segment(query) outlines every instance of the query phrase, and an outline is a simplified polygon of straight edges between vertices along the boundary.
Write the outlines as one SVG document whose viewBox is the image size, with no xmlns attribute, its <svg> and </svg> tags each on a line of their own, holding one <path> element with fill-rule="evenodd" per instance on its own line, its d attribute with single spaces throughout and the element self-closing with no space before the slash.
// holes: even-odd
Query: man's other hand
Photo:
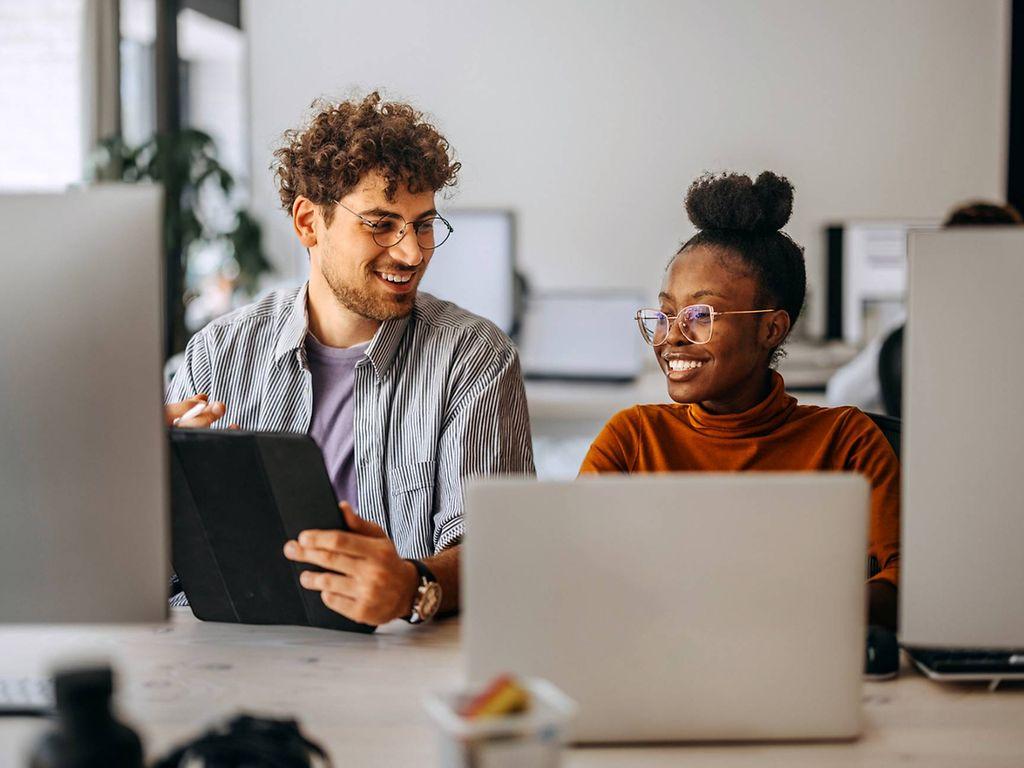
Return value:
<svg viewBox="0 0 1024 768">
<path fill-rule="evenodd" d="M 226 409 L 225 403 L 218 401 L 209 401 L 207 394 L 198 394 L 188 399 L 180 402 L 164 405 L 165 426 L 175 426 L 185 428 L 206 428 L 224 416 Z M 205 409 L 197 415 L 187 419 L 182 420 L 175 424 L 175 420 L 182 417 L 200 403 L 206 404 Z"/>
<path fill-rule="evenodd" d="M 349 530 L 307 530 L 300 533 L 297 541 L 288 541 L 283 550 L 289 560 L 313 564 L 325 568 L 328 572 L 306 571 L 301 574 L 301 583 L 307 589 L 319 591 L 325 605 L 350 619 L 364 624 L 379 625 L 410 614 L 419 581 L 418 573 L 414 565 L 400 557 L 391 541 L 379 526 L 356 515 L 348 503 L 343 502 L 339 505 Z"/>
</svg>

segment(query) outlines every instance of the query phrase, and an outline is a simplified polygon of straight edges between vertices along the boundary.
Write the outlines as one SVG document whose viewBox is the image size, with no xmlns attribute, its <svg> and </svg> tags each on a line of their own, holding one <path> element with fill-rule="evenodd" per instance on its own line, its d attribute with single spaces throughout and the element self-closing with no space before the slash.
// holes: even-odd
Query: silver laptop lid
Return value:
<svg viewBox="0 0 1024 768">
<path fill-rule="evenodd" d="M 909 285 L 904 382 L 902 545 L 900 639 L 906 646 L 1024 648 L 1024 502 L 1022 496 L 1021 442 L 1024 437 L 1024 306 L 1024 227 L 984 227 L 913 233 L 909 242 Z"/>
<path fill-rule="evenodd" d="M 478 481 L 467 490 L 467 532 L 463 565 L 464 641 L 469 679 L 480 682 L 503 671 L 549 678 L 581 705 L 574 736 L 579 741 L 841 738 L 859 734 L 863 660 L 868 489 L 860 475 L 739 473 L 588 479 L 567 484 L 504 480 Z"/>
</svg>

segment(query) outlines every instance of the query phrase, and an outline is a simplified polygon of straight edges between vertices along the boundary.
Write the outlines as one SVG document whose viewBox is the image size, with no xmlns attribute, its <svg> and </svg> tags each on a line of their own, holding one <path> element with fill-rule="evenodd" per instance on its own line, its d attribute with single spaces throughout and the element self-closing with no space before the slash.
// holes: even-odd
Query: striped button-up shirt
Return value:
<svg viewBox="0 0 1024 768">
<path fill-rule="evenodd" d="M 355 368 L 354 409 L 354 457 L 358 489 L 357 513 L 383 527 L 402 557 L 426 558 L 458 542 L 464 533 L 462 487 L 466 477 L 497 474 L 533 474 L 534 468 L 527 407 L 517 352 L 510 340 L 492 323 L 428 294 L 418 293 L 411 315 L 383 322 Z M 307 286 L 289 291 L 279 291 L 210 323 L 189 342 L 182 365 L 167 392 L 167 402 L 176 402 L 201 392 L 226 403 L 226 413 L 217 425 L 238 424 L 242 429 L 308 433 L 314 393 L 304 345 L 308 331 Z"/>
</svg>

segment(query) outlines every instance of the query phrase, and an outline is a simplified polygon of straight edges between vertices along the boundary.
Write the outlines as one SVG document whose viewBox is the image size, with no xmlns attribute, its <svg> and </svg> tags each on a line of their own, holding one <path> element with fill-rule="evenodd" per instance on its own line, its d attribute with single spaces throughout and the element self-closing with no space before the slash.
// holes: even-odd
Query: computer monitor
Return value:
<svg viewBox="0 0 1024 768">
<path fill-rule="evenodd" d="M 515 271 L 515 221 L 512 211 L 496 209 L 456 209 L 442 213 L 455 229 L 452 235 L 435 253 L 419 288 L 439 298 L 454 302 L 463 308 L 491 320 L 508 335 L 516 331 L 517 315 L 517 295 Z"/>
<path fill-rule="evenodd" d="M 1024 648 L 1024 611 L 1020 610 L 1024 593 L 1024 532 L 1020 448 L 1024 433 L 1024 399 L 1021 395 L 1024 361 L 1019 351 L 1024 334 L 1024 317 L 1020 299 L 1024 276 L 1024 227 L 985 227 L 914 233 L 910 235 L 908 317 L 906 326 L 903 395 L 903 478 L 900 639 L 905 646 L 939 648 Z"/>
<path fill-rule="evenodd" d="M 3 235 L 0 293 L 0 510 L 0 622 L 114 622 L 163 620 L 166 616 L 169 560 L 165 452 L 161 408 L 161 192 L 157 187 L 113 185 L 59 194 L 0 195 L 0 231 Z"/>
<path fill-rule="evenodd" d="M 537 379 L 620 382 L 631 382 L 640 374 L 649 351 L 638 332 L 635 317 L 636 310 L 644 304 L 644 292 L 624 290 L 563 290 L 531 293 L 526 302 L 522 330 L 519 341 L 524 377 Z"/>
<path fill-rule="evenodd" d="M 907 236 L 911 231 L 936 229 L 941 223 L 935 219 L 851 221 L 830 226 L 827 230 L 828 262 L 827 321 L 826 336 L 831 339 L 840 339 L 854 345 L 864 344 L 888 327 L 903 314 L 906 285 Z"/>
</svg>

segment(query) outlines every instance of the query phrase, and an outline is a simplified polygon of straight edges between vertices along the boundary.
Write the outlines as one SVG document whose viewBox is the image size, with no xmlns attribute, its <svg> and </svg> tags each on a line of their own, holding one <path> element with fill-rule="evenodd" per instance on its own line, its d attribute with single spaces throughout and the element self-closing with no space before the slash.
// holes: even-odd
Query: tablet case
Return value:
<svg viewBox="0 0 1024 768">
<path fill-rule="evenodd" d="M 309 435 L 228 430 L 169 429 L 171 474 L 172 562 L 194 614 L 201 620 L 253 624 L 302 625 L 368 633 L 376 628 L 350 620 L 324 606 L 319 592 L 302 588 L 298 577 L 303 570 L 323 570 L 316 566 L 291 562 L 283 554 L 284 543 L 306 529 L 346 529 L 319 448 Z"/>
</svg>

